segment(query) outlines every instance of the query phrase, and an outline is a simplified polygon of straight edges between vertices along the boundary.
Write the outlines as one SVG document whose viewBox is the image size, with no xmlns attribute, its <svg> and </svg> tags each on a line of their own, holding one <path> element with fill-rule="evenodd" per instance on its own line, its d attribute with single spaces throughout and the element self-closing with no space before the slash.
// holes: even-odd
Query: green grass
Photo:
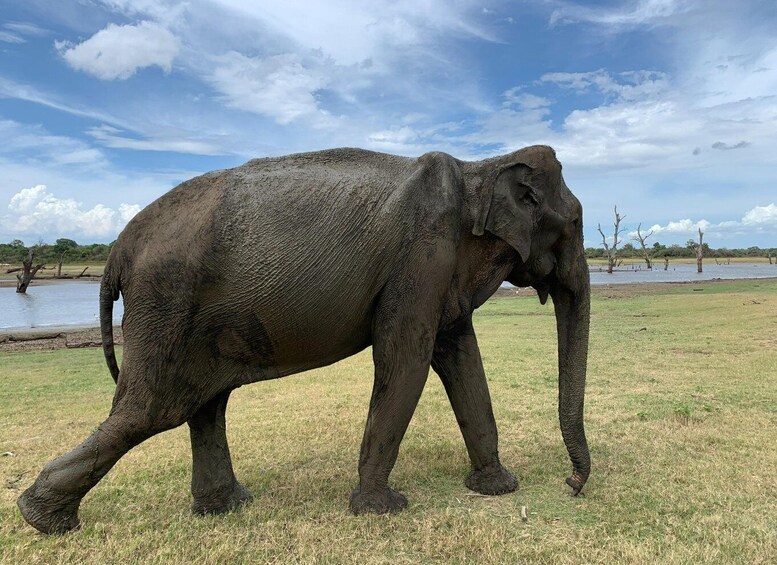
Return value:
<svg viewBox="0 0 777 565">
<path fill-rule="evenodd" d="M 410 507 L 400 515 L 355 517 L 347 512 L 348 495 L 357 480 L 356 463 L 371 387 L 371 359 L 368 351 L 328 368 L 235 391 L 227 419 L 236 474 L 256 496 L 253 504 L 223 517 L 195 518 L 189 514 L 190 457 L 186 427 L 155 437 L 127 455 L 85 499 L 81 507 L 82 531 L 62 537 L 44 537 L 22 522 L 14 501 L 47 461 L 81 441 L 108 414 L 113 386 L 98 349 L 0 354 L 0 452 L 12 451 L 15 457 L 0 457 L 0 560 L 9 563 L 89 562 L 208 563 L 242 562 L 409 563 L 427 562 L 478 563 L 774 563 L 777 549 L 777 280 L 599 290 L 594 296 L 586 419 L 594 471 L 581 497 L 572 498 L 563 480 L 571 469 L 557 425 L 555 339 L 553 311 L 529 296 L 489 301 L 476 314 L 476 324 L 499 426 L 502 460 L 520 476 L 520 491 L 501 497 L 474 496 L 462 485 L 469 462 L 440 381 L 432 374 L 404 441 L 391 482 L 410 498 Z M 521 522 L 521 506 L 528 506 L 529 521 Z"/>
</svg>

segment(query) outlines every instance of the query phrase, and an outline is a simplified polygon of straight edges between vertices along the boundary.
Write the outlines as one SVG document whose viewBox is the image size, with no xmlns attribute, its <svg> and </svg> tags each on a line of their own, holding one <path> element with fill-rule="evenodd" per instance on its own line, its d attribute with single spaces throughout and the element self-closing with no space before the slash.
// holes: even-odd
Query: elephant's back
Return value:
<svg viewBox="0 0 777 565">
<path fill-rule="evenodd" d="M 113 250 L 123 266 L 122 289 L 125 299 L 125 334 L 152 347 L 146 328 L 150 319 L 169 320 L 171 336 L 187 335 L 223 356 L 269 370 L 269 374 L 285 374 L 340 359 L 370 344 L 373 309 L 381 291 L 415 234 L 418 211 L 402 187 L 416 167 L 416 160 L 354 150 L 331 151 L 252 161 L 234 169 L 210 173 L 183 183 L 143 210 L 127 227 Z"/>
<path fill-rule="evenodd" d="M 398 246 L 402 237 L 409 237 L 414 227 L 412 215 L 401 195 L 401 186 L 414 170 L 416 160 L 360 150 L 338 149 L 273 159 L 255 160 L 227 172 L 222 182 L 222 194 L 214 222 L 217 241 L 241 256 L 250 254 L 262 272 L 283 270 L 299 277 L 322 276 L 325 272 L 350 271 L 355 264 L 366 261 L 379 262 L 378 252 L 391 253 L 394 244 Z M 383 242 L 373 250 L 365 242 Z"/>
<path fill-rule="evenodd" d="M 243 165 L 225 172 L 222 189 L 225 193 L 223 204 L 226 214 L 243 211 L 256 212 L 264 211 L 269 215 L 280 215 L 285 225 L 293 225 L 295 218 L 303 217 L 309 222 L 313 217 L 323 215 L 328 210 L 339 210 L 345 201 L 356 207 L 386 198 L 412 173 L 417 161 L 413 159 L 359 149 L 343 148 L 278 157 L 251 160 Z M 260 206 L 261 210 L 253 210 L 252 206 Z"/>
<path fill-rule="evenodd" d="M 413 171 L 415 160 L 351 150 L 336 150 L 279 159 L 254 161 L 229 172 L 218 211 L 216 240 L 223 249 L 227 264 L 242 266 L 241 276 L 224 280 L 222 295 L 239 320 L 250 320 L 273 345 L 274 361 L 284 373 L 286 367 L 341 358 L 369 344 L 374 304 L 402 254 L 402 248 L 413 235 L 415 221 L 401 194 L 401 186 Z"/>
<path fill-rule="evenodd" d="M 216 171 L 186 181 L 163 195 L 138 213 L 127 225 L 117 239 L 108 262 L 117 271 L 122 273 L 122 289 L 127 295 L 134 280 L 145 271 L 164 275 L 165 281 L 169 280 L 173 288 L 179 288 L 184 279 L 191 279 L 192 272 L 202 272 L 208 268 L 215 244 L 214 220 L 224 195 L 222 186 L 226 171 Z"/>
</svg>

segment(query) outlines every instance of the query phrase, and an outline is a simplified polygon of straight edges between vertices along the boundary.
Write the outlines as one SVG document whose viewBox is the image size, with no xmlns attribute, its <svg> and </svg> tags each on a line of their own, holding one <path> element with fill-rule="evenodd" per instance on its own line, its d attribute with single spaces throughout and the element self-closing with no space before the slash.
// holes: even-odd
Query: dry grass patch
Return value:
<svg viewBox="0 0 777 565">
<path fill-rule="evenodd" d="M 14 457 L 0 457 L 0 560 L 10 563 L 90 562 L 209 563 L 237 562 L 369 563 L 468 562 L 549 562 L 773 563 L 777 554 L 777 351 L 768 340 L 777 334 L 777 281 L 704 284 L 702 293 L 684 285 L 594 298 L 586 424 L 595 467 L 582 497 L 572 498 L 563 482 L 570 466 L 558 429 L 554 320 L 551 308 L 528 296 L 490 301 L 477 313 L 476 324 L 499 423 L 502 459 L 520 477 L 520 491 L 503 497 L 476 497 L 462 485 L 467 469 L 466 453 L 442 386 L 432 373 L 403 445 L 391 482 L 408 496 L 411 507 L 397 516 L 354 517 L 347 512 L 348 495 L 357 478 L 356 463 L 371 387 L 371 359 L 368 351 L 326 369 L 242 388 L 233 395 L 227 420 L 236 472 L 255 497 L 254 504 L 224 517 L 194 518 L 189 513 L 190 460 L 187 429 L 180 428 L 150 440 L 127 455 L 81 505 L 82 531 L 61 537 L 43 537 L 23 523 L 14 502 L 48 460 L 82 440 L 108 413 L 113 387 L 98 349 L 0 354 L 0 452 L 14 452 Z M 520 507 L 528 506 L 529 521 L 521 521 Z"/>
</svg>

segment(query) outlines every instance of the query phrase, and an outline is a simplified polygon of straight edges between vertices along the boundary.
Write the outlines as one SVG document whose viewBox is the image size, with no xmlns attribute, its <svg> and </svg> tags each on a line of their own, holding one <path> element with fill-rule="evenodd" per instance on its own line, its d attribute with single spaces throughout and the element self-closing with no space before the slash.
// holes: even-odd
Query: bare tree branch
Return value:
<svg viewBox="0 0 777 565">
<path fill-rule="evenodd" d="M 16 293 L 26 293 L 27 288 L 32 280 L 40 269 L 44 267 L 43 263 L 32 266 L 35 254 L 33 249 L 30 249 L 27 258 L 23 260 L 21 272 L 16 274 L 17 282 Z"/>
<path fill-rule="evenodd" d="M 620 215 L 617 210 L 617 206 L 614 206 L 614 212 L 615 216 L 613 242 L 611 246 L 607 244 L 607 239 L 601 227 L 601 224 L 598 224 L 598 230 L 602 237 L 603 245 L 608 262 L 608 273 L 612 273 L 617 263 L 617 248 L 619 241 L 619 235 L 623 233 L 626 230 L 620 228 L 621 221 L 626 217 Z"/>
<path fill-rule="evenodd" d="M 702 263 L 703 257 L 703 237 L 704 233 L 702 232 L 701 228 L 698 229 L 699 237 L 699 244 L 696 248 L 697 268 L 697 273 L 703 273 L 703 267 Z"/>
<path fill-rule="evenodd" d="M 653 229 L 644 236 L 641 233 L 641 223 L 639 223 L 637 231 L 637 237 L 632 239 L 635 241 L 639 241 L 643 255 L 647 265 L 647 269 L 652 269 L 652 257 L 650 253 L 645 244 L 646 240 L 653 235 Z"/>
</svg>

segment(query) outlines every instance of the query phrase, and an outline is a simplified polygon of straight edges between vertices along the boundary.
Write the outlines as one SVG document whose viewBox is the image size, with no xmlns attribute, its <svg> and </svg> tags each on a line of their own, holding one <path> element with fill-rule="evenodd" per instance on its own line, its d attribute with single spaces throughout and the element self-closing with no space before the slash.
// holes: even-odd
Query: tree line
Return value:
<svg viewBox="0 0 777 565">
<path fill-rule="evenodd" d="M 711 248 L 706 242 L 702 244 L 704 257 L 721 259 L 732 258 L 768 258 L 770 254 L 777 257 L 777 248 L 761 248 L 756 246 L 745 248 Z M 685 245 L 674 244 L 667 246 L 657 242 L 647 247 L 652 257 L 656 259 L 663 259 L 666 255 L 670 258 L 695 258 L 698 241 L 689 240 Z M 618 248 L 618 257 L 622 259 L 643 259 L 642 249 L 629 242 Z M 607 258 L 604 247 L 586 247 L 586 258 Z"/>
<path fill-rule="evenodd" d="M 27 258 L 32 248 L 37 260 L 46 264 L 69 263 L 97 262 L 106 261 L 114 242 L 108 244 L 94 243 L 82 245 L 71 239 L 59 238 L 53 245 L 41 241 L 31 246 L 26 246 L 23 241 L 16 239 L 8 243 L 0 243 L 0 263 L 17 265 Z M 762 248 L 755 246 L 744 248 L 711 248 L 706 242 L 702 246 L 705 257 L 719 259 L 749 257 L 777 257 L 777 248 Z M 689 239 L 685 245 L 673 244 L 668 246 L 657 242 L 647 246 L 647 250 L 653 258 L 661 260 L 666 256 L 670 258 L 695 258 L 698 242 Z M 643 251 L 632 243 L 628 242 L 617 249 L 617 256 L 622 259 L 643 259 Z M 600 247 L 586 247 L 586 258 L 606 258 L 607 254 L 604 245 Z"/>
<path fill-rule="evenodd" d="M 668 269 L 670 258 L 696 258 L 697 268 L 698 273 L 703 273 L 703 257 L 711 257 L 718 263 L 718 258 L 725 259 L 740 257 L 767 257 L 770 265 L 777 261 L 777 248 L 770 248 L 762 249 L 756 246 L 745 249 L 730 249 L 726 248 L 712 249 L 708 244 L 703 242 L 704 233 L 700 226 L 698 230 L 698 242 L 693 239 L 689 239 L 684 247 L 677 244 L 668 247 L 658 242 L 654 242 L 650 247 L 646 241 L 654 235 L 654 231 L 642 232 L 640 223 L 632 240 L 639 245 L 639 249 L 632 243 L 626 243 L 621 248 L 617 247 L 622 241 L 621 236 L 626 230 L 620 226 L 625 217 L 619 213 L 616 205 L 614 209 L 613 235 L 609 239 L 599 223 L 597 227 L 603 243 L 601 248 L 586 247 L 586 258 L 607 258 L 607 272 L 611 273 L 624 259 L 638 257 L 645 261 L 647 269 L 652 269 L 654 260 L 663 256 L 664 264 L 664 271 Z"/>
<path fill-rule="evenodd" d="M 28 247 L 20 240 L 16 239 L 7 244 L 0 244 L 0 265 L 5 264 L 9 266 L 4 270 L 6 274 L 15 273 L 17 280 L 16 293 L 25 293 L 30 283 L 35 277 L 39 270 L 46 269 L 46 263 L 52 263 L 57 266 L 49 268 L 56 269 L 55 279 L 68 279 L 85 277 L 89 266 L 85 267 L 78 275 L 62 274 L 63 263 L 84 262 L 102 262 L 106 261 L 113 243 L 107 245 L 103 244 L 94 244 L 82 246 L 73 240 L 65 238 L 60 238 L 52 245 L 40 240 L 35 245 Z"/>
<path fill-rule="evenodd" d="M 114 242 L 107 244 L 95 243 L 82 245 L 71 239 L 60 238 L 53 244 L 40 241 L 28 247 L 21 240 L 16 239 L 8 243 L 0 243 L 0 263 L 11 264 L 19 264 L 27 258 L 32 250 L 36 260 L 46 264 L 97 262 L 106 261 Z"/>
</svg>

